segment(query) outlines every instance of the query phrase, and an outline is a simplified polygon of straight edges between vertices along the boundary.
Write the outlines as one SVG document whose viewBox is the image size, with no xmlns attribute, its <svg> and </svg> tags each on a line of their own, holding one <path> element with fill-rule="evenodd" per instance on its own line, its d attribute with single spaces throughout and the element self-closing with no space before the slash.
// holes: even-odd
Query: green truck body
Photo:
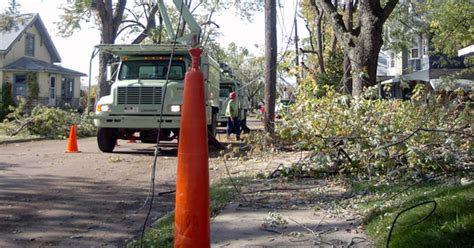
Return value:
<svg viewBox="0 0 474 248">
<path fill-rule="evenodd" d="M 159 140 L 168 141 L 178 138 L 181 118 L 181 106 L 183 99 L 185 73 L 191 64 L 191 58 L 186 45 L 159 44 L 157 45 L 101 45 L 97 46 L 103 52 L 107 52 L 119 57 L 120 61 L 110 95 L 102 97 L 96 105 L 96 116 L 93 123 L 99 128 L 97 137 L 100 150 L 104 152 L 112 152 L 118 139 L 127 139 L 140 140 L 146 143 L 153 143 L 157 141 L 159 122 L 161 126 Z M 204 51 L 200 59 L 200 67 L 205 79 L 206 117 L 209 129 L 214 135 L 220 106 L 219 97 L 220 68 L 218 64 Z M 173 53 L 171 63 L 170 58 Z"/>
</svg>

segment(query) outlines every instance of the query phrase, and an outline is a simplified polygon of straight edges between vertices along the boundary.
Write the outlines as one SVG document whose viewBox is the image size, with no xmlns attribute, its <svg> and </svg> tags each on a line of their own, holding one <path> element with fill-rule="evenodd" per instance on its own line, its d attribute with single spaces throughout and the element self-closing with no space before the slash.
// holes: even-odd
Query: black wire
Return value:
<svg viewBox="0 0 474 248">
<path fill-rule="evenodd" d="M 410 210 L 418 207 L 424 205 L 432 203 L 433 205 L 433 209 L 425 216 L 418 221 L 409 225 L 403 227 L 410 227 L 419 224 L 423 222 L 427 219 L 433 214 L 436 209 L 437 205 L 436 201 L 432 200 L 428 201 L 422 202 L 405 209 L 398 213 L 393 222 L 390 228 L 386 243 L 386 248 L 389 248 L 389 244 L 392 236 L 392 233 L 394 229 L 398 218 L 404 213 Z"/>
<path fill-rule="evenodd" d="M 143 240 L 147 222 L 151 213 L 153 203 L 155 195 L 155 179 L 157 159 L 158 155 L 160 152 L 159 148 L 160 138 L 160 134 L 162 126 L 164 106 L 165 102 L 167 87 L 169 80 L 169 75 L 175 50 L 177 38 L 177 33 L 174 40 L 169 60 L 168 69 L 166 75 L 165 83 L 163 87 L 164 88 L 163 93 L 162 102 L 160 112 L 160 116 L 158 128 L 157 133 L 157 140 L 154 155 L 151 177 L 151 194 L 150 203 L 144 223 L 142 228 L 140 240 L 140 248 L 144 247 L 143 246 Z M 184 2 L 181 6 L 178 20 L 178 29 L 181 23 L 182 12 L 184 4 Z"/>
</svg>

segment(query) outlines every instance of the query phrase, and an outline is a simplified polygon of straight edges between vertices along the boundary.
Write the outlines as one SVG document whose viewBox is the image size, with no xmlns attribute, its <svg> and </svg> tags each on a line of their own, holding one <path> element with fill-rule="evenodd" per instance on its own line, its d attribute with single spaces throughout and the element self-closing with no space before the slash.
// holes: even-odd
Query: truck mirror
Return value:
<svg viewBox="0 0 474 248">
<path fill-rule="evenodd" d="M 112 69 L 111 65 L 109 63 L 106 68 L 106 81 L 111 81 Z"/>
<path fill-rule="evenodd" d="M 209 66 L 211 65 L 207 64 L 204 64 L 202 68 L 201 69 L 202 72 L 204 76 L 204 80 L 206 81 L 208 80 L 209 72 Z"/>
</svg>

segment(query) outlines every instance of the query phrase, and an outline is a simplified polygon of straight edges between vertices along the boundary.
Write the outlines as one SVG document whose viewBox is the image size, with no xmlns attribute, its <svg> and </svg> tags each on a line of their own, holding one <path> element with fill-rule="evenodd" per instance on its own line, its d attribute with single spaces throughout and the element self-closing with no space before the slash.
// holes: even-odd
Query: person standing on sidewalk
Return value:
<svg viewBox="0 0 474 248">
<path fill-rule="evenodd" d="M 231 133 L 235 133 L 236 135 L 236 141 L 240 140 L 240 124 L 238 116 L 238 107 L 237 96 L 236 92 L 231 92 L 229 95 L 229 99 L 226 110 L 225 116 L 228 118 L 227 123 L 227 130 L 226 128 L 227 137 L 229 138 Z"/>
</svg>

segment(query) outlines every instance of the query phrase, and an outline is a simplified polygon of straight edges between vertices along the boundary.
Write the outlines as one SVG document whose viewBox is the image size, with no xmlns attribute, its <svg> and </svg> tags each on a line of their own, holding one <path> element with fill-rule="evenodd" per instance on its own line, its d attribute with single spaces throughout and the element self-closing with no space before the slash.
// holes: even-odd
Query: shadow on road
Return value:
<svg viewBox="0 0 474 248">
<path fill-rule="evenodd" d="M 0 247 L 40 247 L 47 246 L 76 247 L 123 246 L 126 240 L 139 233 L 145 217 L 147 207 L 142 207 L 149 193 L 147 188 L 143 188 L 122 183 L 100 182 L 81 177 L 59 177 L 47 175 L 41 175 L 31 178 L 18 174 L 11 174 L 7 177 L 0 175 Z M 164 195 L 155 198 L 151 219 L 155 219 L 170 211 L 174 208 L 174 195 Z M 157 193 L 174 189 L 174 185 L 162 184 L 156 184 Z"/>
</svg>

